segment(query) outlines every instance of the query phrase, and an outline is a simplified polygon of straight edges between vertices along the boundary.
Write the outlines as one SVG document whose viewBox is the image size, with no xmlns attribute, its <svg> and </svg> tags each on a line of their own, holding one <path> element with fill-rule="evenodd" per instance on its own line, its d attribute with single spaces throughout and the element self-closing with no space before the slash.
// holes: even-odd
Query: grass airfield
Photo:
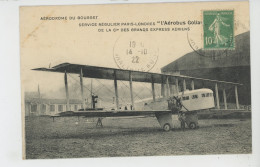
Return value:
<svg viewBox="0 0 260 167">
<path fill-rule="evenodd" d="M 200 128 L 195 130 L 186 129 L 185 131 L 180 130 L 180 124 L 176 117 L 173 118 L 175 128 L 169 132 L 164 132 L 159 125 L 155 117 L 135 118 L 106 118 L 102 120 L 104 128 L 96 128 L 96 122 L 97 118 L 69 117 L 55 118 L 54 123 L 51 117 L 26 117 L 25 121 L 26 153 L 26 159 L 43 159 L 66 158 L 103 157 L 139 156 L 184 155 L 227 154 L 246 154 L 252 152 L 252 144 L 251 119 L 205 119 L 199 120 L 199 124 Z"/>
</svg>

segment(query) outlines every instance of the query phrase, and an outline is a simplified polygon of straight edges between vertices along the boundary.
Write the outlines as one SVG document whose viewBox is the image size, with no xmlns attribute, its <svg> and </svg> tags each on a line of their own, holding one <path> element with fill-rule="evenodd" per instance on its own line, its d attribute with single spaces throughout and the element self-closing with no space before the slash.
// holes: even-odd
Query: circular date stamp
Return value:
<svg viewBox="0 0 260 167">
<path fill-rule="evenodd" d="M 128 34 L 126 35 L 120 36 L 115 43 L 113 50 L 113 57 L 115 62 L 120 69 L 149 72 L 147 71 L 149 71 L 154 67 L 158 59 L 159 51 L 159 50 L 156 44 L 156 41 L 151 38 L 152 37 L 147 34 Z"/>
</svg>

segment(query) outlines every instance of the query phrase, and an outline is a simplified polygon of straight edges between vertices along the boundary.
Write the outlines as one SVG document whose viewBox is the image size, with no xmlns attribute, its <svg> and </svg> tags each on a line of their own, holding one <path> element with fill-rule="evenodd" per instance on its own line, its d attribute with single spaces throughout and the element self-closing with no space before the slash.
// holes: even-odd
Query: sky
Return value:
<svg viewBox="0 0 260 167">
<path fill-rule="evenodd" d="M 249 7 L 247 2 L 227 2 L 225 3 L 213 2 L 211 3 L 192 3 L 150 4 L 101 5 L 49 6 L 20 7 L 20 41 L 21 73 L 22 91 L 37 91 L 39 83 L 41 92 L 46 93 L 57 90 L 64 87 L 64 76 L 59 73 L 52 73 L 33 71 L 30 69 L 41 67 L 51 67 L 65 62 L 106 67 L 119 68 L 118 63 L 115 59 L 115 55 L 119 55 L 123 60 L 123 64 L 131 65 L 131 60 L 126 59 L 127 49 L 130 49 L 128 45 L 130 41 L 134 41 L 145 44 L 143 48 L 148 49 L 149 59 L 157 60 L 152 64 L 153 68 L 148 70 L 151 72 L 156 72 L 160 73 L 160 69 L 171 62 L 192 51 L 187 36 L 194 41 L 198 48 L 202 48 L 203 34 L 202 24 L 188 24 L 188 21 L 203 22 L 202 11 L 207 10 L 212 10 L 229 9 L 235 11 L 235 25 L 234 30 L 235 36 L 249 30 L 249 13 L 248 15 Z M 79 26 L 80 23 L 90 23 L 94 24 L 105 23 L 145 23 L 157 24 L 150 26 Z M 131 28 L 170 28 L 170 31 L 131 32 Z M 98 19 L 78 20 L 76 16 L 98 16 Z M 40 18 L 47 17 L 67 17 L 67 20 L 45 20 Z M 174 25 L 162 25 L 159 21 L 173 22 Z M 174 28 L 181 28 L 185 29 L 189 28 L 189 31 L 173 31 Z M 139 67 L 146 66 L 145 62 L 141 62 Z M 70 16 L 75 17 L 75 20 L 69 20 Z M 114 28 L 118 28 L 118 31 L 113 32 Z M 103 29 L 104 32 L 99 32 L 99 29 Z M 187 23 L 184 25 L 179 25 L 183 22 Z M 141 43 L 138 48 L 142 48 Z"/>
</svg>

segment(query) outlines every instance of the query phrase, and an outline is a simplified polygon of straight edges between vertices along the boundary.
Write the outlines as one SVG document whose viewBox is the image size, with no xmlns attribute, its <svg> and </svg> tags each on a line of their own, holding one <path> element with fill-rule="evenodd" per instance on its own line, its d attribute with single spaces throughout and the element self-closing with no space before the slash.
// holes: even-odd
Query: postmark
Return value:
<svg viewBox="0 0 260 167">
<path fill-rule="evenodd" d="M 227 49 L 227 48 L 231 49 L 235 47 L 234 38 L 234 10 L 211 10 L 207 11 L 203 11 L 203 49 L 214 49 L 212 50 L 221 49 Z"/>
<path fill-rule="evenodd" d="M 139 33 L 141 34 L 130 34 L 122 36 L 119 37 L 115 43 L 113 50 L 113 54 L 114 60 L 118 67 L 121 69 L 129 70 L 142 71 L 146 72 L 151 70 L 155 65 L 158 59 L 159 51 L 155 40 L 153 39 L 152 39 L 151 35 L 143 34 Z"/>
<path fill-rule="evenodd" d="M 230 51 L 235 49 L 226 48 L 224 49 L 203 49 L 201 42 L 197 39 L 192 36 L 193 35 L 187 32 L 187 40 L 188 44 L 195 54 L 197 54 L 197 55 L 212 59 L 213 60 L 220 59 L 220 58 L 228 56 L 229 52 Z M 203 42 L 202 39 L 201 41 Z"/>
</svg>

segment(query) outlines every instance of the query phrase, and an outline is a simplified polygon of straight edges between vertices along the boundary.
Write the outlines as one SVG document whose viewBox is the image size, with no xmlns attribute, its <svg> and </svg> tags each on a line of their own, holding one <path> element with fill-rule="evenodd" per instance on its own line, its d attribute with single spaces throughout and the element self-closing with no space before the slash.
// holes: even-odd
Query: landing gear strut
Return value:
<svg viewBox="0 0 260 167">
<path fill-rule="evenodd" d="M 162 113 L 158 112 L 156 113 L 155 114 L 155 115 L 160 125 L 163 129 L 163 130 L 167 132 L 171 130 L 173 127 L 172 118 L 172 114 L 170 113 Z"/>
</svg>

